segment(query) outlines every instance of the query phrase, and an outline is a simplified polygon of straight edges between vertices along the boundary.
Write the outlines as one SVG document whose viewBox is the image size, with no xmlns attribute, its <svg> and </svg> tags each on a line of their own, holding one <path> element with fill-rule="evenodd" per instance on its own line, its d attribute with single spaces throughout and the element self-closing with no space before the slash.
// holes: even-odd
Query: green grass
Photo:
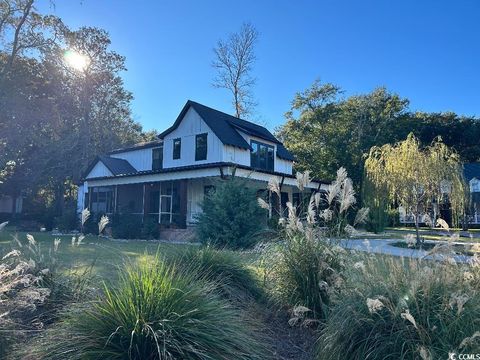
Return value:
<svg viewBox="0 0 480 360">
<path fill-rule="evenodd" d="M 52 247 L 55 238 L 60 238 L 61 241 L 57 255 L 58 261 L 61 268 L 81 271 L 92 266 L 92 275 L 104 281 L 116 281 L 118 278 L 118 268 L 124 265 L 125 261 L 134 262 L 139 262 L 153 257 L 158 251 L 160 255 L 168 257 L 178 252 L 182 252 L 195 245 L 167 244 L 163 243 L 143 241 L 130 241 L 126 242 L 114 241 L 105 238 L 94 236 L 86 236 L 81 245 L 77 247 L 72 247 L 71 242 L 71 236 L 52 236 L 51 234 L 42 232 L 30 232 L 45 251 Z M 10 251 L 15 245 L 14 236 L 18 236 L 19 239 L 25 240 L 28 232 L 16 232 L 10 229 L 0 232 L 0 255 Z"/>
</svg>

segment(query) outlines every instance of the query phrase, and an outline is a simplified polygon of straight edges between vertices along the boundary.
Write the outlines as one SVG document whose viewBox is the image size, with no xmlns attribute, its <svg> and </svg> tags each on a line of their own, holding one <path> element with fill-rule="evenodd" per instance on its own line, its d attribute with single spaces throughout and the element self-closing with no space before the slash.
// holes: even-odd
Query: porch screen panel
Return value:
<svg viewBox="0 0 480 360">
<path fill-rule="evenodd" d="M 118 213 L 123 214 L 143 214 L 144 210 L 144 189 L 143 184 L 131 184 L 127 185 L 119 185 L 117 189 L 117 209 Z"/>
<path fill-rule="evenodd" d="M 182 228 L 186 226 L 186 181 L 167 181 L 161 183 L 160 198 L 160 224 L 166 227 L 177 227 Z"/>
<path fill-rule="evenodd" d="M 95 214 L 109 214 L 113 213 L 114 203 L 114 187 L 94 187 L 89 190 L 91 192 L 90 203 L 90 211 Z"/>
</svg>

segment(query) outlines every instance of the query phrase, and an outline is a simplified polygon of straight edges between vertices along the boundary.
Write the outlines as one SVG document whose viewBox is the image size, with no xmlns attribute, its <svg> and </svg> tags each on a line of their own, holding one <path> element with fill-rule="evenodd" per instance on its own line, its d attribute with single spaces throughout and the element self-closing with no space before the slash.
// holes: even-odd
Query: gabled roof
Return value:
<svg viewBox="0 0 480 360">
<path fill-rule="evenodd" d="M 474 178 L 476 178 L 480 180 L 480 162 L 478 163 L 468 163 L 464 164 L 464 175 L 467 182 L 469 182 Z"/>
<path fill-rule="evenodd" d="M 249 144 L 241 135 L 238 131 L 243 131 L 249 135 L 257 137 L 277 144 L 277 156 L 283 159 L 293 161 L 294 157 L 292 155 L 274 135 L 269 132 L 266 128 L 250 122 L 211 108 L 193 101 L 188 100 L 172 126 L 159 135 L 159 138 L 162 139 L 167 135 L 177 128 L 188 110 L 191 106 L 195 110 L 220 140 L 224 144 L 246 149 L 251 149 Z"/>
<path fill-rule="evenodd" d="M 150 148 L 159 147 L 162 145 L 163 141 L 159 139 L 160 140 L 156 140 L 147 142 L 138 143 L 124 148 L 115 149 L 107 153 L 110 154 L 108 155 L 129 151 L 138 150 L 146 148 Z"/>
<path fill-rule="evenodd" d="M 137 173 L 137 171 L 127 160 L 106 156 L 98 156 L 90 165 L 85 172 L 83 177 L 85 179 L 99 161 L 103 163 L 107 168 L 114 176 Z"/>
</svg>

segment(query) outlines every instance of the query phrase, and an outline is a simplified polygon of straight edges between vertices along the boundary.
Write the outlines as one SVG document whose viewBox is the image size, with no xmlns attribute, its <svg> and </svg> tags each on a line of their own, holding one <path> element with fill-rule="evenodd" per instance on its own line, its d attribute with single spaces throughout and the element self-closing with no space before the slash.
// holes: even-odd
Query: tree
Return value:
<svg viewBox="0 0 480 360">
<path fill-rule="evenodd" d="M 0 110 L 0 193 L 18 197 L 20 192 L 27 197 L 25 209 L 36 198 L 41 198 L 44 210 L 48 206 L 53 208 L 56 216 L 61 214 L 65 200 L 75 196 L 74 183 L 81 179 L 83 171 L 95 155 L 149 138 L 152 134 L 143 135 L 141 126 L 132 120 L 130 109 L 132 95 L 124 87 L 120 72 L 125 70 L 125 58 L 111 50 L 109 36 L 104 30 L 86 27 L 73 31 L 63 24 L 60 19 L 37 13 L 32 0 L 0 0 Z M 85 59 L 85 66 L 73 68 L 67 64 L 65 55 L 72 52 Z"/>
<path fill-rule="evenodd" d="M 303 92 L 296 94 L 290 111 L 286 113 L 287 122 L 277 130 L 277 134 L 283 141 L 287 148 L 295 154 L 297 160 L 295 168 L 299 171 L 310 169 L 315 177 L 331 181 L 337 169 L 344 166 L 355 184 L 361 185 L 363 178 L 363 170 L 364 158 L 372 146 L 399 140 L 406 137 L 405 130 L 400 128 L 398 119 L 404 115 L 409 101 L 389 92 L 383 88 L 379 88 L 366 95 L 357 95 L 345 99 L 341 98 L 342 90 L 337 86 L 330 83 L 322 83 L 317 79 L 310 88 Z"/>
<path fill-rule="evenodd" d="M 259 34 L 253 25 L 249 23 L 244 23 L 238 33 L 231 34 L 227 40 L 219 40 L 216 47 L 214 48 L 215 58 L 211 65 L 217 70 L 217 77 L 214 79 L 213 86 L 217 88 L 224 88 L 231 92 L 233 98 L 232 102 L 235 110 L 235 116 L 240 118 L 251 114 L 255 103 L 252 90 L 256 80 L 251 75 L 252 69 L 256 58 L 254 50 Z"/>
<path fill-rule="evenodd" d="M 411 132 L 405 140 L 393 145 L 373 146 L 365 162 L 366 178 L 373 186 L 374 197 L 380 198 L 386 196 L 389 200 L 405 208 L 406 212 L 414 215 L 417 241 L 417 245 L 421 243 L 419 232 L 420 217 L 428 211 L 434 201 L 438 204 L 442 199 L 450 202 L 454 215 L 459 215 L 465 207 L 465 184 L 462 173 L 462 167 L 457 154 L 443 143 L 439 137 L 430 145 L 422 148 L 418 139 Z"/>
</svg>

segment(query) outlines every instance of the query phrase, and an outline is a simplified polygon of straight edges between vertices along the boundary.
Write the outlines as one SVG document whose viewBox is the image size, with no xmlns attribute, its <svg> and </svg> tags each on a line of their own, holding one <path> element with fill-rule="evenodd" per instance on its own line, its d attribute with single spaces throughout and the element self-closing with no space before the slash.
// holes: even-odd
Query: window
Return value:
<svg viewBox="0 0 480 360">
<path fill-rule="evenodd" d="M 206 160 L 207 158 L 207 133 L 202 134 L 196 135 L 195 152 L 195 161 Z"/>
<path fill-rule="evenodd" d="M 266 144 L 255 141 L 251 141 L 251 167 L 258 169 L 261 169 L 270 171 L 274 171 L 274 147 Z"/>
<path fill-rule="evenodd" d="M 181 138 L 178 138 L 173 140 L 173 159 L 180 159 L 181 155 Z"/>
<path fill-rule="evenodd" d="M 153 149 L 152 152 L 152 170 L 161 170 L 163 166 L 163 145 L 162 147 Z"/>
</svg>

